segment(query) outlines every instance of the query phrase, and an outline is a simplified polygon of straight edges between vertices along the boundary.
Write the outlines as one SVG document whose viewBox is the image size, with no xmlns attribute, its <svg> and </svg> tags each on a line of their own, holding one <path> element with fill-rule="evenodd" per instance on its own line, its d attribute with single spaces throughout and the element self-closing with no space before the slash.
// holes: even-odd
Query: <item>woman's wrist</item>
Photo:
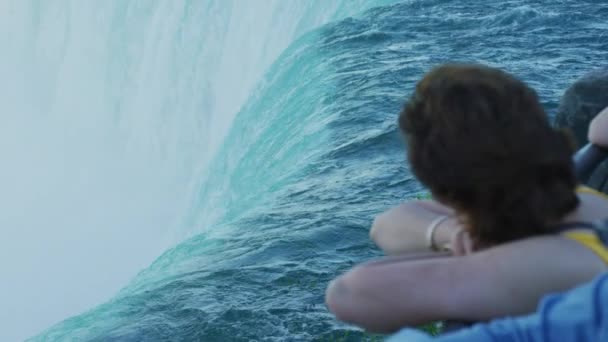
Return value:
<svg viewBox="0 0 608 342">
<path fill-rule="evenodd" d="M 440 215 L 430 222 L 431 223 L 427 226 L 426 233 L 426 243 L 428 248 L 434 251 L 438 251 L 440 248 L 438 247 L 440 246 L 435 243 L 435 232 L 439 226 L 443 221 L 447 220 L 448 216 L 446 215 Z"/>
<path fill-rule="evenodd" d="M 447 216 L 435 229 L 433 236 L 433 244 L 441 250 L 450 243 L 455 232 L 459 230 L 458 222 L 454 216 Z"/>
</svg>

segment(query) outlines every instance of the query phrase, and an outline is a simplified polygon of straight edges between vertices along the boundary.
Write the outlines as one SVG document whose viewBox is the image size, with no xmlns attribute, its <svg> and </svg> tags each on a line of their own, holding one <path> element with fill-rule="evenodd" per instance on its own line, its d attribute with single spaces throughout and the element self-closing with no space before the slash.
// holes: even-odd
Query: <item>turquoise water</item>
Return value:
<svg viewBox="0 0 608 342">
<path fill-rule="evenodd" d="M 108 301 L 49 328 L 32 340 L 148 341 L 163 340 L 240 341 L 294 341 L 325 340 L 348 334 L 348 340 L 363 339 L 362 333 L 333 319 L 323 304 L 326 282 L 356 263 L 381 254 L 368 240 L 368 229 L 374 214 L 424 191 L 408 172 L 404 149 L 396 127 L 396 115 L 416 80 L 431 66 L 450 61 L 468 61 L 500 66 L 516 74 L 537 89 L 547 110 L 552 114 L 564 89 L 581 74 L 605 64 L 608 48 L 607 30 L 608 4 L 598 1 L 471 1 L 466 3 L 432 0 L 379 3 L 370 10 L 351 8 L 351 16 L 334 16 L 319 28 L 304 30 L 279 52 L 261 72 L 253 73 L 250 90 L 233 120 L 223 124 L 227 127 L 208 163 L 196 167 L 183 194 L 190 194 L 173 229 L 188 237 L 166 250 Z M 190 149 L 182 161 L 195 159 L 197 152 Z M 230 100 L 230 86 L 220 98 Z M 134 251 L 142 241 L 131 240 Z M 143 242 L 146 230 L 140 227 Z M 189 95 L 204 94 L 200 89 Z M 184 65 L 172 65 L 178 71 Z"/>
<path fill-rule="evenodd" d="M 76 0 L 4 0 L 0 2 L 0 154 L 3 162 L 0 171 L 0 232 L 0 304 L 0 341 L 17 341 L 36 334 L 68 317 L 78 314 L 108 300 L 166 250 L 190 237 L 213 228 L 223 213 L 219 210 L 195 225 L 186 223 L 193 211 L 201 210 L 195 202 L 200 184 L 205 183 L 208 166 L 232 124 L 232 120 L 253 93 L 265 72 L 292 41 L 324 23 L 340 20 L 377 3 L 362 0 L 312 1 L 152 0 L 108 0 L 100 3 Z"/>
</svg>

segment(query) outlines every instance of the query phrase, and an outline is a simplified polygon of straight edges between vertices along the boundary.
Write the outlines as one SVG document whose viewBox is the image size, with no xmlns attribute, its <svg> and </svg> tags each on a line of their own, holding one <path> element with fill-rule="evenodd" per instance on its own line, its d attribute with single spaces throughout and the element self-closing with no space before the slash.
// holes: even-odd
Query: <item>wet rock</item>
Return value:
<svg viewBox="0 0 608 342">
<path fill-rule="evenodd" d="M 608 106 L 608 67 L 592 71 L 584 75 L 568 88 L 562 97 L 555 120 L 555 126 L 563 128 L 568 127 L 574 135 L 579 146 L 582 146 L 588 142 L 587 137 L 588 126 L 591 120 L 603 109 Z M 588 185 L 604 192 L 608 194 L 608 160 L 600 165 L 587 182 Z"/>
</svg>

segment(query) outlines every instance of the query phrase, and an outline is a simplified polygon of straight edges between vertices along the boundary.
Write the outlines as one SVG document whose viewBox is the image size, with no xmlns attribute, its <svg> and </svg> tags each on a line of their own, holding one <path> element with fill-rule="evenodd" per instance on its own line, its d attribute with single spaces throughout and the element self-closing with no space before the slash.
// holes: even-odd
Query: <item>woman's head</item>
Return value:
<svg viewBox="0 0 608 342">
<path fill-rule="evenodd" d="M 482 243 L 498 243 L 550 232 L 549 223 L 555 222 L 579 205 L 575 192 L 576 182 L 571 158 L 572 144 L 563 133 L 552 128 L 535 92 L 522 82 L 510 75 L 497 69 L 478 65 L 445 65 L 432 70 L 418 83 L 412 96 L 400 114 L 399 125 L 408 142 L 408 157 L 414 173 L 431 191 L 435 198 L 453 207 L 466 218 L 466 225 L 475 239 Z"/>
</svg>

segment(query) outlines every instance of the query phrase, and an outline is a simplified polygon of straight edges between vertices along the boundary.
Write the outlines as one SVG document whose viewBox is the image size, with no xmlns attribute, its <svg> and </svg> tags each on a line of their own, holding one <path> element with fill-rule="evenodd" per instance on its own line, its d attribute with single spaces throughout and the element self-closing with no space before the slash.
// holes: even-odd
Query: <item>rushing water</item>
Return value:
<svg viewBox="0 0 608 342">
<path fill-rule="evenodd" d="M 208 162 L 217 150 L 232 121 L 268 67 L 293 40 L 321 24 L 349 16 L 374 4 L 360 1 L 171 1 L 0 0 L 0 115 L 2 119 L 0 127 L 0 202 L 2 206 L 0 250 L 0 301 L 1 341 L 16 340 L 38 332 L 54 323 L 107 300 L 168 247 L 206 228 L 181 225 Z"/>
<path fill-rule="evenodd" d="M 126 284 L 119 293 L 106 302 L 49 328 L 34 340 L 201 340 L 205 341 L 312 340 L 347 334 L 352 328 L 336 322 L 323 305 L 324 288 L 330 279 L 352 264 L 378 254 L 367 238 L 372 215 L 422 190 L 409 173 L 394 120 L 412 84 L 431 66 L 448 61 L 475 61 L 503 67 L 535 86 L 549 112 L 555 109 L 562 91 L 579 75 L 606 62 L 608 47 L 608 5 L 598 1 L 486 1 L 452 2 L 443 0 L 366 2 L 340 1 L 130 1 L 84 2 L 83 1 L 16 1 L 1 6 L 2 47 L 0 91 L 7 95 L 2 104 L 3 129 L 1 151 L 8 161 L 0 176 L 4 191 L 0 198 L 8 214 L 0 216 L 0 223 L 8 238 L 0 241 L 0 265 L 10 281 L 3 284 L 0 300 L 10 304 L 0 318 L 15 328 L 10 338 L 28 337 L 57 321 L 92 307 Z M 347 335 L 354 341 L 363 335 L 355 330 Z"/>
</svg>

